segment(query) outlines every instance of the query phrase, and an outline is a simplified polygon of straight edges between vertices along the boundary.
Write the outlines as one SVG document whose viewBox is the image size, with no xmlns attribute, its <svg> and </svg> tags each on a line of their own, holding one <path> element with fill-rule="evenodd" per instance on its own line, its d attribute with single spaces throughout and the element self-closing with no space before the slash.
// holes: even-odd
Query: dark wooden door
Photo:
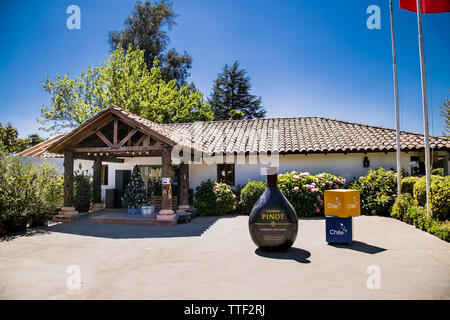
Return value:
<svg viewBox="0 0 450 320">
<path fill-rule="evenodd" d="M 116 208 L 122 208 L 121 198 L 123 195 L 128 184 L 130 180 L 131 174 L 131 170 L 116 170 L 115 173 L 115 187 L 116 191 L 115 195 L 115 199 L 114 203 Z"/>
</svg>

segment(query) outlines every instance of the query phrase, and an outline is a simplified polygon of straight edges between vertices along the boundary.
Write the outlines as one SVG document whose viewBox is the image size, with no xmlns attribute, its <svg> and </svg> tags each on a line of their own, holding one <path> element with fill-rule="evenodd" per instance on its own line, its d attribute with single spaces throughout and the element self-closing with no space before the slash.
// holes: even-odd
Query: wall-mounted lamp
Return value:
<svg viewBox="0 0 450 320">
<path fill-rule="evenodd" d="M 369 161 L 367 156 L 365 156 L 363 162 L 363 166 L 366 168 L 370 166 L 370 161 Z"/>
</svg>

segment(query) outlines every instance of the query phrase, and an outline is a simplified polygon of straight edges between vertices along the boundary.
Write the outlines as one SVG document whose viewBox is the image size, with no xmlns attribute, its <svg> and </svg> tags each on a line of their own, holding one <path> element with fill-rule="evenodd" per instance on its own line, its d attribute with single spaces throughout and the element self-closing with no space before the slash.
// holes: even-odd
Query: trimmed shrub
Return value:
<svg viewBox="0 0 450 320">
<path fill-rule="evenodd" d="M 323 203 L 323 192 L 326 190 L 342 188 L 347 181 L 343 178 L 326 173 L 322 173 L 314 176 L 309 174 L 308 172 L 299 172 L 293 171 L 291 172 L 279 175 L 278 180 L 279 188 L 295 209 L 298 217 L 323 216 L 324 212 Z"/>
<path fill-rule="evenodd" d="M 1 220 L 8 220 L 28 213 L 35 200 L 35 191 L 34 184 L 37 178 L 37 173 L 30 162 L 26 162 L 19 157 L 10 156 L 3 151 L 0 145 L 0 204 Z"/>
<path fill-rule="evenodd" d="M 230 186 L 224 183 L 220 183 L 214 182 L 208 179 L 209 180 L 204 181 L 196 188 L 194 198 L 194 207 L 198 209 L 198 213 L 202 216 L 211 215 L 225 215 L 230 213 L 236 209 L 234 202 L 235 196 L 232 191 Z"/>
<path fill-rule="evenodd" d="M 243 213 L 248 215 L 260 197 L 266 189 L 266 182 L 262 181 L 249 181 L 240 191 L 240 200 L 239 204 L 242 212 Z"/>
<path fill-rule="evenodd" d="M 36 168 L 37 174 L 37 178 L 33 187 L 35 191 L 34 200 L 30 207 L 30 211 L 38 217 L 49 217 L 53 215 L 58 207 L 63 206 L 63 176 L 57 173 L 55 165 L 50 163 L 42 163 Z"/>
<path fill-rule="evenodd" d="M 423 177 L 419 178 L 414 185 L 413 190 L 413 194 L 414 198 L 418 203 L 421 206 L 426 206 L 426 178 L 424 175 Z M 436 179 L 440 179 L 442 177 L 436 176 L 431 176 L 431 185 Z"/>
<path fill-rule="evenodd" d="M 412 205 L 414 206 L 409 207 L 403 217 L 403 221 L 414 225 L 416 226 L 417 223 L 415 222 L 419 217 L 420 216 L 426 216 L 426 209 L 423 207 L 416 205 Z"/>
<path fill-rule="evenodd" d="M 413 225 L 417 228 L 430 233 L 448 242 L 450 241 L 450 221 L 444 221 L 446 222 L 436 220 L 432 217 L 428 217 L 425 208 L 414 204 L 408 208 L 403 216 L 403 221 Z"/>
<path fill-rule="evenodd" d="M 442 168 L 436 168 L 432 170 L 431 173 L 433 175 L 444 176 L 444 169 Z"/>
<path fill-rule="evenodd" d="M 415 204 L 414 199 L 413 199 L 411 194 L 407 193 L 405 193 L 397 197 L 392 208 L 391 215 L 393 217 L 402 220 L 404 215 L 406 214 L 408 209 Z"/>
<path fill-rule="evenodd" d="M 448 221 L 443 222 L 437 221 L 433 221 L 431 228 L 427 231 L 442 239 L 448 242 L 450 242 L 450 222 Z"/>
<path fill-rule="evenodd" d="M 441 179 L 437 179 L 433 184 L 432 182 L 431 191 L 431 209 L 433 218 L 444 221 L 449 219 L 450 215 L 450 176 L 446 176 Z"/>
<path fill-rule="evenodd" d="M 430 191 L 430 201 L 432 213 L 434 218 L 441 220 L 449 220 L 450 204 L 450 176 L 443 177 L 434 175 L 435 176 L 431 176 Z M 419 205 L 426 207 L 426 177 L 424 176 L 417 180 L 414 186 L 414 197 Z"/>
<path fill-rule="evenodd" d="M 363 176 L 349 184 L 349 188 L 359 190 L 360 194 L 361 210 L 362 214 L 371 215 L 380 215 L 384 216 L 389 215 L 393 204 L 394 203 L 397 189 L 397 173 L 394 171 L 388 171 L 382 168 L 376 170 L 370 169 L 367 176 Z"/>
<path fill-rule="evenodd" d="M 413 191 L 414 185 L 417 181 L 420 178 L 413 176 L 409 177 L 407 177 L 402 179 L 401 182 L 401 192 L 404 193 L 408 193 L 411 195 L 413 195 Z"/>
<path fill-rule="evenodd" d="M 43 217 L 48 216 L 55 212 L 57 206 L 62 205 L 63 197 L 63 178 L 56 172 L 55 167 L 47 163 L 39 164 L 33 164 L 18 157 L 11 156 L 5 153 L 0 144 L 0 221 L 8 220 L 23 215 L 31 213 L 39 217 Z"/>
</svg>

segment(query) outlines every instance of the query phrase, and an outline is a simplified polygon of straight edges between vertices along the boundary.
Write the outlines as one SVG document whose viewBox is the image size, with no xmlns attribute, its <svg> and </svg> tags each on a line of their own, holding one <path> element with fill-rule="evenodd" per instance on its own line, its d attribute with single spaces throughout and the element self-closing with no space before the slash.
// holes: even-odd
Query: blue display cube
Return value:
<svg viewBox="0 0 450 320">
<path fill-rule="evenodd" d="M 325 216 L 326 228 L 326 241 L 329 243 L 342 243 L 351 244 L 353 239 L 352 233 L 353 229 L 353 224 L 352 217 L 344 218 L 337 217 L 331 216 Z"/>
<path fill-rule="evenodd" d="M 127 213 L 130 214 L 141 214 L 141 208 L 128 208 Z"/>
</svg>

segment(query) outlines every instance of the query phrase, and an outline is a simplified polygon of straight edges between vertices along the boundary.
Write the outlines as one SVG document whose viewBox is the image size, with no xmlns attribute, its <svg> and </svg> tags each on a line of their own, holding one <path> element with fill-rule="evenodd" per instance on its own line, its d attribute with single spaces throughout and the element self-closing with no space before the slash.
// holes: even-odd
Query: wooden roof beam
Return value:
<svg viewBox="0 0 450 320">
<path fill-rule="evenodd" d="M 117 146 L 119 148 L 123 146 L 127 141 L 131 139 L 131 138 L 138 130 L 137 128 L 133 128 L 131 132 L 129 132 L 125 138 L 123 138 Z"/>
<path fill-rule="evenodd" d="M 103 135 L 103 133 L 99 130 L 95 130 L 95 132 L 100 139 L 109 147 L 112 147 L 112 144 L 107 137 Z"/>
</svg>

